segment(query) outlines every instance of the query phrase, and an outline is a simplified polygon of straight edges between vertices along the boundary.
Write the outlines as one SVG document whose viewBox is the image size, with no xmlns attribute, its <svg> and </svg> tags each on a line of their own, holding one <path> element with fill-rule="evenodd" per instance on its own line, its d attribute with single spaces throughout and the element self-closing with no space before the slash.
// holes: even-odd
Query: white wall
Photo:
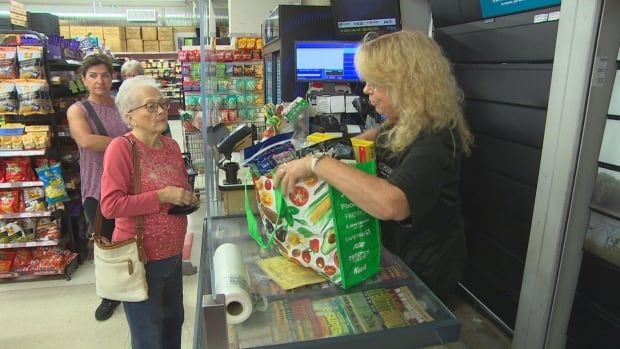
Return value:
<svg viewBox="0 0 620 349">
<path fill-rule="evenodd" d="M 429 0 L 400 0 L 401 14 L 401 20 L 403 29 L 407 29 L 417 31 L 421 31 L 427 33 L 429 30 L 429 24 L 431 17 L 431 13 Z"/>
<path fill-rule="evenodd" d="M 269 14 L 277 5 L 282 4 L 301 5 L 301 0 L 262 0 L 258 1 L 236 0 L 228 0 L 229 26 L 229 32 L 232 37 L 239 34 L 261 34 L 261 25 L 267 18 Z"/>
</svg>

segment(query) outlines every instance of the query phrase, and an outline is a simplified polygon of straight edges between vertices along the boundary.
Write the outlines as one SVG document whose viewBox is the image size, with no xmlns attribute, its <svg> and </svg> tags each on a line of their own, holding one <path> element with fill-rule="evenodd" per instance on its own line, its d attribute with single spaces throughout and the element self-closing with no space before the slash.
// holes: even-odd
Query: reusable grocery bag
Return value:
<svg viewBox="0 0 620 349">
<path fill-rule="evenodd" d="M 263 233 L 259 231 L 257 222 L 249 207 L 249 199 L 246 192 L 246 212 L 249 234 L 263 248 L 267 248 L 275 244 L 282 255 L 305 267 L 311 268 L 343 288 L 349 288 L 361 283 L 378 272 L 380 268 L 380 252 L 381 248 L 380 229 L 378 220 L 357 207 L 339 191 L 313 176 L 297 184 L 294 191 L 283 197 L 279 188 L 274 188 L 271 173 L 260 175 L 253 173 L 253 179 L 261 220 L 263 224 Z M 375 161 L 351 165 L 372 175 L 376 174 Z"/>
</svg>

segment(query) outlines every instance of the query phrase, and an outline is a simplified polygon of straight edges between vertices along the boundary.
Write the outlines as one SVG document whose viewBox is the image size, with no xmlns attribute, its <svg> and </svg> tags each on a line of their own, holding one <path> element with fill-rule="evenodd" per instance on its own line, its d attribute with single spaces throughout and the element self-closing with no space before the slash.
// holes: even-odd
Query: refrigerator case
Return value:
<svg viewBox="0 0 620 349">
<path fill-rule="evenodd" d="M 382 256 L 382 272 L 358 287 L 347 290 L 325 283 L 308 286 L 290 291 L 282 291 L 258 266 L 256 261 L 278 255 L 275 251 L 262 250 L 248 235 L 245 217 L 212 217 L 211 231 L 203 243 L 203 255 L 209 260 L 216 248 L 224 243 L 235 243 L 243 252 L 244 261 L 248 270 L 250 287 L 255 299 L 254 309 L 250 318 L 241 324 L 225 326 L 225 313 L 221 313 L 218 323 L 214 325 L 213 309 L 204 306 L 202 317 L 197 318 L 196 331 L 201 331 L 203 347 L 218 349 L 212 342 L 221 338 L 208 338 L 206 325 L 202 319 L 210 319 L 209 328 L 224 326 L 227 330 L 227 342 L 230 348 L 329 348 L 333 347 L 357 349 L 385 347 L 394 348 L 408 348 L 429 346 L 459 341 L 460 323 L 451 313 L 400 259 L 385 250 Z M 210 265 L 203 269 L 200 288 L 205 299 L 211 299 L 212 270 Z"/>
</svg>

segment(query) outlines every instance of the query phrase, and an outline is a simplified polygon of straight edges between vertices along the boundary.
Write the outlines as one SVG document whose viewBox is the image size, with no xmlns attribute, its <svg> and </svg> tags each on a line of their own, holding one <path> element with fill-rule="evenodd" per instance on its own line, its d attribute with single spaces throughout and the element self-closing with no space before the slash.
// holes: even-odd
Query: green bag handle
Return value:
<svg viewBox="0 0 620 349">
<path fill-rule="evenodd" d="M 268 236 L 267 242 L 264 242 L 258 227 L 258 222 L 252 211 L 248 194 L 247 186 L 248 188 L 248 181 L 252 178 L 249 171 L 246 176 L 246 180 L 244 181 L 245 201 L 245 209 L 249 235 L 253 238 L 262 249 L 266 249 L 273 245 L 273 240 L 275 236 L 276 227 L 274 224 L 274 229 Z M 277 215 L 276 222 L 280 221 L 280 215 L 283 199 L 282 195 L 280 190 L 275 190 L 276 213 Z"/>
</svg>

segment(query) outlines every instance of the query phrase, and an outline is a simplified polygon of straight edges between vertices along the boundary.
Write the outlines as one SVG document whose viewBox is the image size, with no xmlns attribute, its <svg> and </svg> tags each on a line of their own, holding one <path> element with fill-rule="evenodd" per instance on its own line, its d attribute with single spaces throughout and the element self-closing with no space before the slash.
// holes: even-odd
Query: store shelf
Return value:
<svg viewBox="0 0 620 349">
<path fill-rule="evenodd" d="M 66 68 L 74 70 L 80 67 L 82 63 L 81 61 L 67 59 L 65 60 L 56 60 L 48 61 L 48 65 L 51 67 L 58 68 Z"/>
<path fill-rule="evenodd" d="M 50 240 L 46 241 L 36 241 L 21 243 L 12 243 L 0 244 L 0 249 L 17 248 L 37 247 L 50 246 L 56 246 L 58 245 L 60 240 Z"/>
<path fill-rule="evenodd" d="M 46 151 L 45 149 L 39 149 L 37 150 L 0 150 L 0 157 L 6 157 L 25 156 L 41 156 L 45 155 Z"/>
<path fill-rule="evenodd" d="M 51 217 L 53 212 L 49 211 L 45 211 L 43 212 L 31 212 L 9 213 L 0 213 L 0 219 L 6 219 L 25 218 L 32 218 Z"/>
<path fill-rule="evenodd" d="M 76 268 L 77 270 L 78 264 L 77 255 L 73 255 L 65 264 L 65 267 L 63 271 L 55 270 L 43 270 L 27 272 L 10 272 L 0 273 L 0 279 L 27 279 L 39 277 L 44 276 L 65 276 L 69 280 L 71 275 Z"/>
<path fill-rule="evenodd" d="M 24 182 L 18 182 L 0 183 L 0 189 L 20 188 L 33 187 L 40 187 L 44 185 L 42 181 L 26 181 Z"/>
</svg>

